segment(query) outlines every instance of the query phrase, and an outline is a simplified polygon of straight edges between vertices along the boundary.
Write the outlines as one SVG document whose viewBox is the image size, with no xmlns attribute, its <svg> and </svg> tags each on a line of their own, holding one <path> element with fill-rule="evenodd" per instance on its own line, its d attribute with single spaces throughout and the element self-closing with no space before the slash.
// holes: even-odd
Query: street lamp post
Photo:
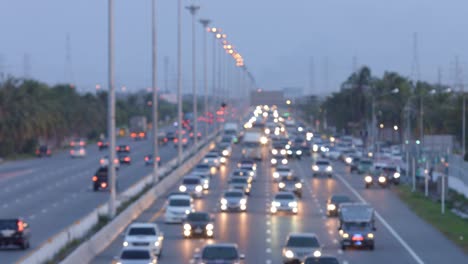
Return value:
<svg viewBox="0 0 468 264">
<path fill-rule="evenodd" d="M 182 103 L 182 44 L 181 46 L 182 38 L 182 8 L 182 0 L 178 0 L 177 11 L 177 16 L 178 20 L 177 25 L 177 113 L 178 117 L 177 121 L 178 129 L 177 137 L 178 139 L 178 152 L 177 159 L 179 165 L 182 161 Z"/>
<path fill-rule="evenodd" d="M 371 146 L 374 147 L 375 147 L 375 136 L 376 122 L 376 118 L 375 111 L 376 105 L 375 101 L 378 97 L 379 98 L 392 94 L 396 94 L 399 93 L 399 89 L 398 88 L 394 88 L 394 89 L 387 93 L 379 95 L 380 96 L 372 96 L 372 107 L 371 111 L 372 119 L 371 138 Z"/>
<path fill-rule="evenodd" d="M 156 23 L 157 25 L 156 16 L 156 0 L 152 0 L 152 8 L 151 12 L 152 16 L 152 97 L 153 133 L 153 175 L 152 180 L 154 185 L 159 181 L 158 168 L 158 158 L 159 154 L 158 143 L 158 104 L 157 81 L 157 30 Z"/>
<path fill-rule="evenodd" d="M 192 16 L 192 82 L 193 104 L 193 116 L 194 130 L 193 128 L 194 145 L 196 146 L 198 142 L 198 111 L 197 107 L 198 99 L 197 101 L 196 74 L 196 31 L 195 27 L 196 21 L 196 13 L 200 8 L 200 7 L 193 4 L 185 8 L 189 10 L 189 11 Z"/>
<path fill-rule="evenodd" d="M 207 30 L 211 30 L 207 27 L 211 21 L 208 19 L 200 19 L 199 21 L 202 25 L 204 30 L 203 43 L 203 47 L 204 67 L 203 71 L 204 79 L 204 107 L 205 121 L 209 110 L 208 107 L 208 65 L 207 44 Z M 205 124 L 204 128 L 204 132 L 205 138 L 208 134 L 208 124 L 206 121 Z"/>
</svg>

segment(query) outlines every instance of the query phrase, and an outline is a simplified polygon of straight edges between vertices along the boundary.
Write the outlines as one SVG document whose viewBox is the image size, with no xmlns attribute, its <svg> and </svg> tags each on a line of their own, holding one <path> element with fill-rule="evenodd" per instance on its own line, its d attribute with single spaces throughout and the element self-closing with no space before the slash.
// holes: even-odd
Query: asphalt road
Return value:
<svg viewBox="0 0 468 264">
<path fill-rule="evenodd" d="M 0 218 L 7 218 L 22 217 L 29 223 L 32 232 L 31 243 L 31 249 L 25 251 L 14 248 L 0 249 L 0 263 L 14 263 L 42 243 L 79 219 L 87 215 L 94 209 L 108 200 L 109 193 L 105 191 L 93 192 L 91 188 L 91 179 L 99 165 L 99 159 L 108 154 L 108 150 L 99 151 L 94 143 L 86 147 L 87 157 L 72 159 L 69 155 L 68 150 L 55 153 L 49 158 L 37 158 L 5 163 L 0 166 Z M 144 166 L 144 156 L 152 152 L 151 138 L 141 141 L 135 141 L 128 138 L 118 139 L 117 144 L 130 144 L 131 150 L 132 165 L 121 165 L 117 174 L 119 187 L 118 191 L 123 191 L 143 177 L 152 172 L 151 166 Z M 171 142 L 160 148 L 162 166 L 177 155 L 177 150 Z"/>
<path fill-rule="evenodd" d="M 181 225 L 168 225 L 164 223 L 163 208 L 165 197 L 158 200 L 136 220 L 156 222 L 165 235 L 163 251 L 160 263 L 193 263 L 193 254 L 201 249 L 204 244 L 214 242 L 234 242 L 238 244 L 240 251 L 246 255 L 245 263 L 282 263 L 281 248 L 289 232 L 312 232 L 317 234 L 323 247 L 323 254 L 338 256 L 341 263 L 390 263 L 466 263 L 467 255 L 441 234 L 410 211 L 395 195 L 391 190 L 378 188 L 366 190 L 363 185 L 362 177 L 354 174 L 349 174 L 343 164 L 335 162 L 336 178 L 312 178 L 310 172 L 311 158 L 305 158 L 299 161 L 292 161 L 291 165 L 297 174 L 303 178 L 305 182 L 303 199 L 299 202 L 299 215 L 270 215 L 268 211 L 272 197 L 277 190 L 276 185 L 271 179 L 271 169 L 267 158 L 260 164 L 257 181 L 253 183 L 252 193 L 249 198 L 247 212 L 243 213 L 231 213 L 219 212 L 219 199 L 227 184 L 227 178 L 239 158 L 239 148 L 235 147 L 234 155 L 229 164 L 221 169 L 213 178 L 211 189 L 202 199 L 197 199 L 195 203 L 197 210 L 212 212 L 215 216 L 215 239 L 183 239 Z M 353 249 L 342 251 L 338 241 L 338 219 L 326 217 L 326 200 L 333 194 L 345 194 L 357 201 L 364 200 L 373 206 L 377 212 L 375 239 L 375 251 Z M 123 235 L 121 234 L 103 253 L 94 259 L 92 263 L 111 263 L 114 257 L 118 256 L 122 247 Z M 168 192 L 176 191 L 179 184 L 175 184 Z"/>
</svg>

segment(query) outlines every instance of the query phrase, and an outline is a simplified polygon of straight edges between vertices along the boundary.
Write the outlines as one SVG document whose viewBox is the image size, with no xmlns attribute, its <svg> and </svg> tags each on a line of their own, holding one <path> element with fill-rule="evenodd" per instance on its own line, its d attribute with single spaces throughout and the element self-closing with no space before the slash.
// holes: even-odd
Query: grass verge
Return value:
<svg viewBox="0 0 468 264">
<path fill-rule="evenodd" d="M 431 201 L 424 196 L 424 194 L 417 192 L 411 192 L 411 188 L 409 186 L 401 185 L 395 189 L 401 200 L 408 204 L 409 207 L 420 217 L 435 227 L 452 241 L 458 245 L 468 254 L 468 220 L 464 220 L 451 212 L 447 206 L 445 214 L 441 214 L 441 207 L 440 203 Z"/>
</svg>

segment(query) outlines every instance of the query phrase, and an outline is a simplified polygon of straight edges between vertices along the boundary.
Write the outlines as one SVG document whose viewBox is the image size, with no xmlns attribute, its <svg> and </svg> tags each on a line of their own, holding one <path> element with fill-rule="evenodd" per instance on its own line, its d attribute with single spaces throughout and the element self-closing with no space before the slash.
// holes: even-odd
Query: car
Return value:
<svg viewBox="0 0 468 264">
<path fill-rule="evenodd" d="M 373 161 L 371 159 L 367 159 L 363 158 L 364 159 L 360 159 L 358 164 L 357 167 L 357 171 L 360 175 L 361 174 L 371 171 L 373 167 Z"/>
<path fill-rule="evenodd" d="M 285 144 L 281 142 L 277 141 L 276 141 L 272 143 L 272 147 L 271 152 L 273 155 L 281 154 L 282 155 L 286 155 L 287 153 L 286 154 Z"/>
<path fill-rule="evenodd" d="M 347 203 L 352 201 L 348 196 L 344 195 L 332 195 L 327 201 L 327 207 L 326 205 L 327 211 L 327 216 L 331 217 L 334 216 L 338 216 L 339 211 L 338 211 L 340 203 Z"/>
<path fill-rule="evenodd" d="M 173 141 L 176 137 L 176 133 L 173 131 L 168 131 L 166 134 L 166 136 L 169 141 Z"/>
<path fill-rule="evenodd" d="M 158 144 L 161 145 L 165 145 L 167 144 L 169 140 L 166 134 L 167 133 L 163 131 L 159 131 L 161 132 L 158 132 L 158 137 L 157 135 L 158 140 Z"/>
<path fill-rule="evenodd" d="M 321 256 L 319 257 L 309 256 L 301 263 L 304 264 L 340 264 L 337 258 L 332 256 Z"/>
<path fill-rule="evenodd" d="M 229 144 L 225 143 L 220 143 L 219 145 L 219 149 L 221 152 L 222 156 L 226 157 L 230 157 L 232 154 L 232 147 L 230 143 Z"/>
<path fill-rule="evenodd" d="M 208 190 L 210 187 L 211 179 L 210 175 L 204 174 L 197 172 L 192 171 L 188 176 L 193 176 L 197 177 L 201 179 L 202 186 L 204 190 Z"/>
<path fill-rule="evenodd" d="M 255 179 L 253 178 L 255 173 L 256 172 L 248 170 L 244 169 L 236 169 L 232 172 L 231 177 L 231 178 L 238 177 L 243 177 L 247 178 L 248 182 L 250 183 Z"/>
<path fill-rule="evenodd" d="M 321 175 L 328 176 L 330 179 L 333 175 L 333 168 L 331 162 L 327 160 L 321 159 L 319 159 L 315 161 L 312 166 L 312 176 L 315 177 L 319 175 Z"/>
<path fill-rule="evenodd" d="M 174 194 L 169 197 L 166 203 L 165 213 L 164 218 L 165 216 L 165 223 L 183 223 L 185 220 L 187 215 L 191 212 L 195 211 L 193 203 L 192 198 L 185 195 L 178 195 Z"/>
<path fill-rule="evenodd" d="M 297 197 L 301 198 L 302 196 L 303 184 L 303 180 L 300 178 L 296 176 L 292 175 L 288 176 L 281 177 L 278 183 L 278 187 L 279 191 L 293 192 Z"/>
<path fill-rule="evenodd" d="M 157 224 L 153 223 L 148 223 L 134 222 L 126 229 L 123 245 L 125 247 L 149 247 L 154 255 L 161 256 L 164 237 L 163 233 L 159 229 Z"/>
<path fill-rule="evenodd" d="M 45 145 L 40 145 L 36 150 L 35 152 L 36 156 L 40 158 L 43 157 L 50 157 L 52 153 L 51 148 L 49 146 Z"/>
<path fill-rule="evenodd" d="M 224 135 L 221 139 L 220 144 L 224 144 L 228 145 L 227 144 L 231 145 L 233 142 L 234 136 L 230 135 Z"/>
<path fill-rule="evenodd" d="M 109 163 L 109 159 L 107 155 L 103 157 L 102 157 L 99 162 L 101 167 L 108 167 Z M 118 158 L 117 157 L 114 161 L 115 167 L 117 170 L 120 166 L 120 162 Z"/>
<path fill-rule="evenodd" d="M 31 231 L 28 223 L 21 218 L 12 218 L 10 219 L 0 219 L 0 247 L 5 246 L 9 246 L 11 245 L 20 247 L 22 249 L 28 249 L 30 246 Z"/>
<path fill-rule="evenodd" d="M 144 157 L 144 161 L 146 166 L 153 166 L 154 164 L 155 159 L 153 159 L 153 155 L 151 154 L 149 154 Z M 159 155 L 156 160 L 158 164 L 158 166 L 161 166 L 161 159 Z"/>
<path fill-rule="evenodd" d="M 99 151 L 106 149 L 109 147 L 109 141 L 104 139 L 100 140 L 97 143 L 97 144 Z"/>
<path fill-rule="evenodd" d="M 221 211 L 246 211 L 248 198 L 242 190 L 235 190 L 231 189 L 224 192 L 220 201 L 220 207 Z"/>
<path fill-rule="evenodd" d="M 188 146 L 188 138 L 186 136 L 182 136 L 181 139 L 182 147 L 185 148 Z M 177 148 L 178 146 L 179 138 L 177 137 L 173 139 L 174 147 Z"/>
<path fill-rule="evenodd" d="M 103 190 L 107 190 L 109 187 L 108 171 L 108 167 L 99 167 L 97 171 L 95 173 L 92 178 L 92 187 L 93 191 Z M 118 182 L 116 182 L 116 188 L 118 188 Z"/>
<path fill-rule="evenodd" d="M 120 164 L 124 164 L 129 165 L 131 164 L 131 156 L 127 153 L 129 152 L 119 152 L 117 153 L 117 157 L 118 159 Z"/>
<path fill-rule="evenodd" d="M 254 170 L 258 169 L 257 168 L 257 164 L 254 160 L 250 159 L 242 159 L 237 163 L 237 167 L 240 168 L 252 168 Z"/>
<path fill-rule="evenodd" d="M 367 189 L 374 185 L 378 185 L 383 188 L 385 188 L 389 186 L 389 180 L 388 175 L 387 175 L 381 170 L 377 170 L 370 173 L 368 173 L 364 176 L 364 180 L 365 188 Z"/>
<path fill-rule="evenodd" d="M 301 159 L 303 154 L 303 151 L 301 146 L 292 145 L 286 152 L 288 157 L 292 158 Z"/>
<path fill-rule="evenodd" d="M 352 160 L 348 163 L 346 164 L 349 166 L 350 170 L 351 173 L 359 171 L 358 170 L 358 166 L 361 158 L 356 156 L 352 156 L 354 157 L 350 157 L 348 158 Z"/>
<path fill-rule="evenodd" d="M 220 159 L 219 161 L 220 156 L 215 152 L 208 152 L 203 159 L 203 163 L 207 164 L 211 167 L 219 168 L 220 164 Z"/>
<path fill-rule="evenodd" d="M 73 158 L 84 158 L 86 155 L 86 149 L 83 147 L 74 147 L 74 148 L 70 150 L 70 157 Z"/>
<path fill-rule="evenodd" d="M 130 247 L 124 247 L 121 251 L 120 255 L 119 256 L 114 258 L 115 259 L 115 263 L 120 264 L 156 264 L 158 263 L 158 259 L 156 255 L 152 253 L 151 249 L 148 247 L 132 247 L 128 246 Z"/>
<path fill-rule="evenodd" d="M 197 173 L 213 176 L 211 175 L 215 174 L 216 170 L 213 169 L 212 171 L 211 167 L 207 164 L 203 163 L 200 163 L 196 165 L 192 171 L 193 172 L 199 174 Z"/>
<path fill-rule="evenodd" d="M 398 166 L 390 165 L 385 165 L 387 166 L 383 166 L 381 169 L 386 176 L 389 181 L 390 182 L 396 185 L 397 185 L 400 183 L 401 171 L 399 167 Z"/>
<path fill-rule="evenodd" d="M 286 156 L 279 154 L 273 154 L 270 160 L 270 163 L 272 167 L 275 167 L 281 164 L 283 165 L 287 165 L 288 164 L 288 160 Z"/>
<path fill-rule="evenodd" d="M 370 205 L 362 203 L 341 203 L 339 209 L 339 225 L 338 230 L 339 232 L 341 249 L 344 250 L 350 246 L 368 248 L 373 251 L 375 243 L 374 244 L 375 235 L 374 231 L 376 231 L 375 224 L 374 210 Z"/>
<path fill-rule="evenodd" d="M 190 212 L 187 216 L 183 224 L 183 235 L 185 238 L 196 237 L 202 237 L 213 238 L 214 234 L 214 220 L 209 213 L 205 212 Z"/>
<path fill-rule="evenodd" d="M 120 145 L 116 147 L 116 149 L 117 153 L 121 152 L 126 153 L 130 153 L 130 146 L 128 145 Z"/>
<path fill-rule="evenodd" d="M 256 180 L 257 176 L 257 167 L 256 163 L 254 163 L 244 162 L 244 163 L 238 164 L 238 169 L 245 171 L 249 171 L 249 173 L 252 177 L 254 181 Z"/>
<path fill-rule="evenodd" d="M 75 138 L 70 141 L 70 147 L 85 147 L 86 145 L 86 140 L 83 138 Z"/>
<path fill-rule="evenodd" d="M 293 174 L 293 170 L 288 167 L 290 166 L 284 165 L 278 165 L 275 170 L 272 174 L 272 176 L 275 182 L 278 182 L 280 178 L 290 176 L 294 175 Z"/>
<path fill-rule="evenodd" d="M 188 175 L 184 177 L 180 186 L 179 187 L 179 191 L 181 192 L 185 192 L 196 198 L 201 198 L 203 195 L 203 183 L 200 177 Z"/>
<path fill-rule="evenodd" d="M 329 159 L 333 160 L 337 160 L 339 159 L 341 155 L 341 151 L 337 148 L 336 147 L 332 147 L 330 146 L 326 152 L 323 152 L 323 156 Z"/>
<path fill-rule="evenodd" d="M 293 214 L 297 214 L 298 212 L 298 202 L 296 196 L 291 192 L 279 192 L 275 194 L 271 203 L 270 211 L 273 215 L 281 211 L 286 212 L 292 212 Z"/>
<path fill-rule="evenodd" d="M 190 139 L 192 139 L 193 141 L 194 137 L 194 132 L 190 132 L 189 135 Z M 202 137 L 202 136 L 201 132 L 198 132 L 197 135 L 197 139 L 201 139 Z"/>
<path fill-rule="evenodd" d="M 242 191 L 246 194 L 249 195 L 251 191 L 251 183 L 250 183 L 248 178 L 244 177 L 231 177 L 228 182 L 228 188 L 233 189 L 237 189 Z"/>
<path fill-rule="evenodd" d="M 244 255 L 239 253 L 237 244 L 231 243 L 214 243 L 212 244 L 208 244 L 203 247 L 200 252 L 194 255 L 195 263 L 200 264 L 209 263 L 232 264 L 240 263 L 245 257 Z"/>
<path fill-rule="evenodd" d="M 306 258 L 310 256 L 319 257 L 322 255 L 322 248 L 319 241 L 317 237 L 314 233 L 290 233 L 287 238 L 284 246 L 282 250 L 283 263 L 287 264 L 290 263 L 299 263 L 303 262 Z"/>
</svg>

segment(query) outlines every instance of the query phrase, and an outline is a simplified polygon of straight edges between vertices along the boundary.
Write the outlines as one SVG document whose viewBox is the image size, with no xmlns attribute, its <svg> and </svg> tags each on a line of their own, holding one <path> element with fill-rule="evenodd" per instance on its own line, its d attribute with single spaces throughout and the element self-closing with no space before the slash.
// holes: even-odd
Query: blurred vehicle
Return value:
<svg viewBox="0 0 468 264">
<path fill-rule="evenodd" d="M 165 216 L 165 223 L 181 223 L 185 220 L 187 215 L 191 212 L 195 211 L 192 201 L 192 198 L 185 195 L 180 195 L 174 194 L 169 197 L 166 204 L 165 213 L 164 218 Z"/>
<path fill-rule="evenodd" d="M 132 139 L 139 140 L 146 139 L 147 135 L 147 120 L 145 116 L 134 116 L 130 118 L 129 123 L 130 136 Z"/>
<path fill-rule="evenodd" d="M 292 176 L 293 174 L 293 170 L 288 167 L 290 166 L 284 165 L 278 165 L 275 169 L 273 173 L 272 174 L 273 178 L 275 182 L 278 182 L 280 178 L 285 177 Z"/>
<path fill-rule="evenodd" d="M 133 222 L 127 229 L 124 239 L 123 246 L 126 247 L 137 247 L 150 248 L 152 253 L 157 256 L 161 255 L 164 237 L 163 233 L 158 228 L 157 224 L 153 223 L 149 223 Z"/>
<path fill-rule="evenodd" d="M 205 212 L 190 212 L 187 216 L 183 224 L 183 234 L 185 238 L 194 237 L 202 237 L 213 238 L 214 234 L 214 220 L 209 213 Z"/>
<path fill-rule="evenodd" d="M 124 247 L 121 251 L 120 255 L 119 256 L 114 258 L 116 262 L 116 264 L 156 264 L 158 263 L 157 256 L 153 253 L 149 247 L 132 247 L 128 246 L 130 247 Z"/>
<path fill-rule="evenodd" d="M 212 244 L 208 244 L 203 247 L 200 252 L 194 255 L 195 263 L 200 264 L 207 264 L 211 263 L 222 264 L 236 264 L 238 263 L 246 257 L 244 255 L 239 253 L 238 249 L 237 244 L 229 243 L 216 243 Z"/>
<path fill-rule="evenodd" d="M 360 175 L 361 174 L 371 171 L 373 167 L 373 161 L 370 159 L 363 159 L 365 158 L 361 159 L 360 160 L 357 167 L 357 171 Z"/>
<path fill-rule="evenodd" d="M 346 164 L 350 167 L 350 171 L 351 173 L 359 171 L 358 170 L 358 166 L 361 159 L 360 157 L 354 156 L 355 157 L 351 157 L 351 162 Z"/>
<path fill-rule="evenodd" d="M 70 157 L 73 158 L 82 158 L 86 157 L 86 149 L 83 147 L 74 147 L 74 148 L 70 150 Z"/>
<path fill-rule="evenodd" d="M 246 211 L 248 198 L 242 190 L 237 190 L 231 189 L 224 192 L 220 201 L 220 207 L 221 211 Z"/>
<path fill-rule="evenodd" d="M 225 157 L 230 157 L 232 154 L 232 147 L 230 143 L 229 144 L 227 143 L 220 143 L 219 145 L 219 149 L 221 153 L 222 156 Z"/>
<path fill-rule="evenodd" d="M 161 158 L 159 156 L 155 159 L 154 160 L 152 154 L 149 154 L 144 157 L 145 165 L 148 166 L 153 166 L 155 161 L 156 160 L 158 164 L 158 166 L 161 166 Z"/>
<path fill-rule="evenodd" d="M 107 149 L 109 146 L 109 141 L 104 139 L 100 140 L 97 143 L 97 144 L 99 151 L 104 150 L 102 149 Z"/>
<path fill-rule="evenodd" d="M 337 160 L 339 159 L 341 155 L 341 152 L 338 148 L 334 147 L 330 147 L 332 146 L 328 147 L 327 151 L 326 151 L 323 153 L 324 157 L 325 157 L 332 160 Z"/>
<path fill-rule="evenodd" d="M 118 145 L 116 148 L 116 150 L 119 154 L 119 152 L 124 153 L 130 153 L 130 146 L 128 145 Z"/>
<path fill-rule="evenodd" d="M 106 169 L 109 165 L 109 159 L 107 155 L 103 157 L 102 157 L 99 162 L 101 167 L 106 167 Z M 117 169 L 119 169 L 120 165 L 119 157 L 118 159 L 117 157 L 114 161 L 115 167 Z"/>
<path fill-rule="evenodd" d="M 169 138 L 167 136 L 166 132 L 162 131 L 158 132 L 158 144 L 161 145 L 165 145 L 169 142 Z"/>
<path fill-rule="evenodd" d="M 166 134 L 166 136 L 169 141 L 173 141 L 176 137 L 176 133 L 173 131 L 168 131 Z"/>
<path fill-rule="evenodd" d="M 339 210 L 339 226 L 340 242 L 342 250 L 345 250 L 348 246 L 363 247 L 367 247 L 371 250 L 374 250 L 374 241 L 375 237 L 374 230 L 376 232 L 374 214 L 374 209 L 369 205 L 361 203 L 341 203 Z"/>
<path fill-rule="evenodd" d="M 320 176 L 320 175 L 327 176 L 330 178 L 333 176 L 333 168 L 331 162 L 327 160 L 319 159 L 315 161 L 312 166 L 312 175 L 313 177 Z"/>
<path fill-rule="evenodd" d="M 308 256 L 320 257 L 322 254 L 322 249 L 317 237 L 314 233 L 290 233 L 287 238 L 284 246 L 282 250 L 283 263 L 287 264 L 292 263 L 303 263 Z"/>
<path fill-rule="evenodd" d="M 278 187 L 279 191 L 291 192 L 294 193 L 297 197 L 301 198 L 302 196 L 303 184 L 303 180 L 300 178 L 296 176 L 292 175 L 289 176 L 281 177 L 278 183 Z"/>
<path fill-rule="evenodd" d="M 266 145 L 268 141 L 266 137 L 261 134 L 263 133 L 256 131 L 248 131 L 244 133 L 244 134 L 242 142 L 242 150 L 241 152 L 243 157 L 248 158 L 256 159 L 257 160 L 261 160 L 262 158 L 262 145 Z"/>
<path fill-rule="evenodd" d="M 179 187 L 179 191 L 181 192 L 185 192 L 196 198 L 201 198 L 203 195 L 203 184 L 200 178 L 201 177 L 193 176 L 185 176 L 182 181 L 181 185 Z"/>
<path fill-rule="evenodd" d="M 4 246 L 8 246 L 12 245 L 20 247 L 22 249 L 26 249 L 30 247 L 30 243 L 31 233 L 29 226 L 22 218 L 13 218 L 9 219 L 0 219 L 0 247 Z"/>
<path fill-rule="evenodd" d="M 119 152 L 117 153 L 117 157 L 118 159 L 120 164 L 124 164 L 129 165 L 131 164 L 131 156 L 126 152 Z"/>
<path fill-rule="evenodd" d="M 50 157 L 52 153 L 50 147 L 46 145 L 42 145 L 37 148 L 35 153 L 37 157 Z"/>
<path fill-rule="evenodd" d="M 347 203 L 352 202 L 350 198 L 348 196 L 344 195 L 332 195 L 327 201 L 327 216 L 331 217 L 332 216 L 338 216 L 339 212 L 339 205 L 342 203 Z"/>
<path fill-rule="evenodd" d="M 272 167 L 275 167 L 281 164 L 283 165 L 287 165 L 288 164 L 288 160 L 284 155 L 278 154 L 273 154 L 270 160 L 270 163 Z"/>
<path fill-rule="evenodd" d="M 108 167 L 100 167 L 95 173 L 93 177 L 92 178 L 92 187 L 95 192 L 99 190 L 106 190 L 109 188 L 108 175 Z"/>
<path fill-rule="evenodd" d="M 369 188 L 374 185 L 378 185 L 383 188 L 389 187 L 388 186 L 389 184 L 389 180 L 387 175 L 381 170 L 378 170 L 365 174 L 364 179 L 365 187 L 366 189 Z"/>
<path fill-rule="evenodd" d="M 381 168 L 382 173 L 386 175 L 388 180 L 392 183 L 396 185 L 397 185 L 400 183 L 401 171 L 399 167 L 394 165 L 386 165 Z"/>
<path fill-rule="evenodd" d="M 279 192 L 275 194 L 271 203 L 270 211 L 273 215 L 274 214 L 281 211 L 286 212 L 290 212 L 296 214 L 298 213 L 298 202 L 296 196 L 291 192 Z"/>
<path fill-rule="evenodd" d="M 231 189 L 235 189 L 243 191 L 245 194 L 249 195 L 251 191 L 251 183 L 250 183 L 248 178 L 244 177 L 231 177 L 228 181 L 228 188 Z"/>
<path fill-rule="evenodd" d="M 254 171 L 253 171 L 246 169 L 235 169 L 231 174 L 230 178 L 241 177 L 245 177 L 249 183 L 252 183 L 254 180 Z"/>
<path fill-rule="evenodd" d="M 198 174 L 210 175 L 210 176 L 214 174 L 215 172 L 215 171 L 210 169 L 212 168 L 207 164 L 203 163 L 200 163 L 196 165 L 192 172 Z"/>
<path fill-rule="evenodd" d="M 309 256 L 301 263 L 306 264 L 340 264 L 337 258 L 332 256 L 321 256 L 319 257 Z"/>
<path fill-rule="evenodd" d="M 286 151 L 288 157 L 292 158 L 301 159 L 303 154 L 303 151 L 301 146 L 297 146 L 293 145 Z"/>
<path fill-rule="evenodd" d="M 86 140 L 83 138 L 75 138 L 70 141 L 70 147 L 85 147 L 86 145 Z"/>
<path fill-rule="evenodd" d="M 219 168 L 220 164 L 220 157 L 218 154 L 218 153 L 212 151 L 208 153 L 207 153 L 203 159 L 203 163 L 207 164 L 211 167 L 214 167 Z"/>
<path fill-rule="evenodd" d="M 182 147 L 185 148 L 186 148 L 188 144 L 188 140 L 187 137 L 183 136 L 181 137 Z M 177 137 L 173 139 L 174 146 L 175 148 L 178 147 L 178 143 L 179 141 L 178 137 Z"/>
<path fill-rule="evenodd" d="M 194 132 L 193 131 L 189 133 L 189 137 L 192 141 L 194 138 Z M 201 139 L 202 137 L 202 136 L 201 132 L 197 132 L 197 139 Z"/>
</svg>

